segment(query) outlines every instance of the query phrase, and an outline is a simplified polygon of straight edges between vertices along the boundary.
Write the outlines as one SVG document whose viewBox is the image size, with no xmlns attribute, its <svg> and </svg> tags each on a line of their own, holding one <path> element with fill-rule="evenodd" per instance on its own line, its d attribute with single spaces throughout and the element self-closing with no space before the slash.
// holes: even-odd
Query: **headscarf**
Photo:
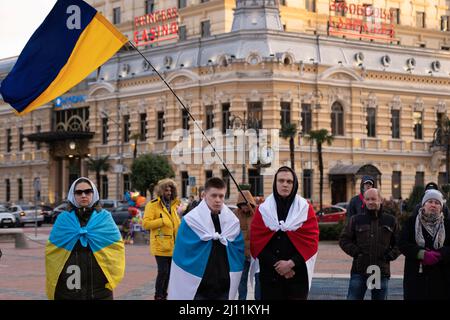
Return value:
<svg viewBox="0 0 450 320">
<path fill-rule="evenodd" d="M 99 194 L 97 189 L 94 183 L 89 179 L 85 177 L 80 177 L 80 178 L 73 182 L 69 190 L 68 197 L 68 201 L 74 206 L 81 209 L 81 205 L 78 204 L 76 200 L 74 192 L 75 190 L 76 185 L 78 184 L 79 180 L 86 180 L 86 183 L 90 184 L 94 192 L 93 195 L 92 199 L 88 206 L 90 208 L 92 208 L 99 200 Z"/>
<path fill-rule="evenodd" d="M 278 170 L 275 176 L 273 184 L 273 194 L 276 202 L 277 208 L 278 220 L 286 220 L 289 210 L 294 200 L 298 190 L 298 180 L 296 175 L 294 171 L 290 168 L 286 166 L 281 166 Z M 290 173 L 292 173 L 294 181 L 292 190 L 289 196 L 285 198 L 281 197 L 278 193 L 277 188 L 277 175 L 282 169 L 285 173 L 287 168 Z"/>
</svg>

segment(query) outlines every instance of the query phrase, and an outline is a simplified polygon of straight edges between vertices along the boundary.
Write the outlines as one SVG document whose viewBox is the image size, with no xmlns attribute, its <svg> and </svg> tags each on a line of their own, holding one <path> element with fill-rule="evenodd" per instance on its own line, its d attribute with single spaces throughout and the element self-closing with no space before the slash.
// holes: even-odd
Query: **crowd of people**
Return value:
<svg viewBox="0 0 450 320">
<path fill-rule="evenodd" d="M 150 233 L 150 254 L 155 257 L 157 268 L 154 300 L 212 300 L 247 299 L 247 287 L 254 286 L 255 300 L 306 300 L 309 294 L 319 245 L 319 226 L 312 204 L 297 194 L 299 185 L 296 173 L 290 168 L 285 166 L 278 169 L 273 181 L 272 193 L 264 199 L 253 196 L 247 189 L 239 192 L 235 211 L 224 203 L 227 188 L 223 180 L 216 177 L 208 179 L 198 194 L 198 199 L 193 198 L 185 210 L 181 212 L 176 183 L 170 179 L 160 180 L 155 189 L 156 198 L 147 203 L 139 224 Z M 346 223 L 339 240 L 340 248 L 353 259 L 347 296 L 348 300 L 362 300 L 369 289 L 373 300 L 387 300 L 390 275 L 390 263 L 403 254 L 405 258 L 403 285 L 405 299 L 450 299 L 450 224 L 443 195 L 433 182 L 427 185 L 421 202 L 403 225 L 383 207 L 383 199 L 373 177 L 366 176 L 361 179 L 360 193 L 350 201 Z M 125 252 L 124 241 L 110 214 L 99 206 L 98 191 L 93 182 L 86 178 L 80 178 L 71 185 L 68 198 L 71 205 L 58 219 L 52 230 L 46 248 L 47 295 L 51 299 L 113 299 L 113 290 L 122 279 L 125 271 Z"/>
</svg>

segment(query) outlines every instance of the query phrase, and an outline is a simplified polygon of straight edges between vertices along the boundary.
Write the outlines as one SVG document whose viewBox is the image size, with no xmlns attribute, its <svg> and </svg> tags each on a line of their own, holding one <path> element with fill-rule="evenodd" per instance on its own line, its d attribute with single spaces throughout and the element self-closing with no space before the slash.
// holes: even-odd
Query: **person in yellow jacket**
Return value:
<svg viewBox="0 0 450 320">
<path fill-rule="evenodd" d="M 150 253 L 155 256 L 157 264 L 157 276 L 155 284 L 155 300 L 167 300 L 167 291 L 170 273 L 170 269 L 175 240 L 180 223 L 180 219 L 177 213 L 177 209 L 181 202 L 177 197 L 177 190 L 175 182 L 170 179 L 164 179 L 159 181 L 155 189 L 157 198 L 147 204 L 145 210 L 143 221 L 143 228 L 150 231 Z"/>
</svg>

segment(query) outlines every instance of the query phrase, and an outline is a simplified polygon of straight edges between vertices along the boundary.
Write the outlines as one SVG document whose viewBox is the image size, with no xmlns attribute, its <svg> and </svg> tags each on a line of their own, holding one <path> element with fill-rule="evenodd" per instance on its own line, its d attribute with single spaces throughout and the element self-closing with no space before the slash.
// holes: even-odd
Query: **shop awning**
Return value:
<svg viewBox="0 0 450 320">
<path fill-rule="evenodd" d="M 366 175 L 377 176 L 381 176 L 381 172 L 374 166 L 370 164 L 356 165 L 347 165 L 339 164 L 332 167 L 329 171 L 329 175 L 346 175 L 359 176 Z"/>
<path fill-rule="evenodd" d="M 49 143 L 58 141 L 73 140 L 81 140 L 90 139 L 94 137 L 95 132 L 87 132 L 81 131 L 77 132 L 73 131 L 54 131 L 52 132 L 47 132 L 35 133 L 27 135 L 26 136 L 27 139 L 32 142 L 44 142 Z"/>
</svg>

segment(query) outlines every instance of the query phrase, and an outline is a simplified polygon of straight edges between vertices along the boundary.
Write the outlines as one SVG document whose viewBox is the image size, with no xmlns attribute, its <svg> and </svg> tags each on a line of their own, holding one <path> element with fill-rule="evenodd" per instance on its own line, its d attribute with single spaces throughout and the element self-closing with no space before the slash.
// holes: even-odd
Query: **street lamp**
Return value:
<svg viewBox="0 0 450 320">
<path fill-rule="evenodd" d="M 230 115 L 230 120 L 232 128 L 236 130 L 238 129 L 242 129 L 243 131 L 244 146 L 243 147 L 243 154 L 242 175 L 242 184 L 246 184 L 246 155 L 245 157 L 246 148 L 245 133 L 247 128 L 246 117 L 246 112 L 244 111 L 243 115 L 243 119 L 240 117 L 236 115 Z"/>
<path fill-rule="evenodd" d="M 256 130 L 256 135 L 258 138 L 259 134 L 258 130 L 259 128 L 259 123 L 257 119 L 251 118 L 246 118 L 246 113 L 244 110 L 243 114 L 243 118 L 234 114 L 230 115 L 230 119 L 231 125 L 233 129 L 242 129 L 244 136 L 243 135 L 244 141 L 244 148 L 242 170 L 242 184 L 246 184 L 246 154 L 245 156 L 246 148 L 246 131 L 250 128 Z M 259 150 L 259 142 L 257 142 L 257 150 Z M 258 160 L 259 156 L 258 154 Z M 259 166 L 259 160 L 258 161 Z"/>
</svg>

